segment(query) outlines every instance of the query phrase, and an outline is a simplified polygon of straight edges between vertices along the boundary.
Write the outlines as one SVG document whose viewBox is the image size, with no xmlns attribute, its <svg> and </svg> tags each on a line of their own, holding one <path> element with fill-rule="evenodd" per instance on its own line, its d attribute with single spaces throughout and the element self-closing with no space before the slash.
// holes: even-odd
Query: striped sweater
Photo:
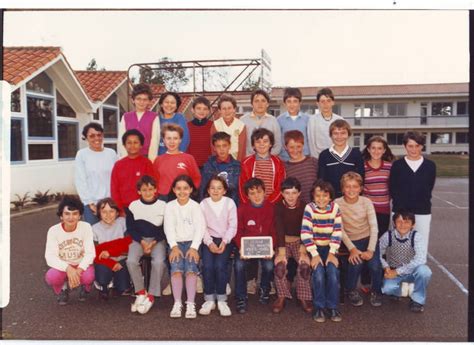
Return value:
<svg viewBox="0 0 474 345">
<path fill-rule="evenodd" d="M 380 167 L 374 169 L 367 161 L 364 163 L 365 175 L 363 195 L 369 198 L 373 203 L 376 213 L 389 214 L 390 212 L 390 204 L 389 183 L 390 171 L 392 166 L 391 162 L 383 161 Z"/>
<path fill-rule="evenodd" d="M 313 257 L 318 256 L 317 246 L 325 246 L 329 245 L 330 249 L 330 253 L 336 254 L 340 245 L 342 237 L 342 224 L 341 215 L 338 203 L 332 202 L 326 206 L 326 210 L 319 209 L 315 203 L 311 202 L 305 206 L 301 228 L 301 239 L 307 250 Z"/>
</svg>

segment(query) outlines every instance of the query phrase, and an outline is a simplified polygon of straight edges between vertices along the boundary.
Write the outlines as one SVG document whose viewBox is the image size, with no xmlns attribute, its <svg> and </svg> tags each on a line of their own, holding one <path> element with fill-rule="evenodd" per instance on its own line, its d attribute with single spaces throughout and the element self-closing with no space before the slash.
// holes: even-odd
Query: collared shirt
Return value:
<svg viewBox="0 0 474 345">
<path fill-rule="evenodd" d="M 273 133 L 274 137 L 274 144 L 271 150 L 271 154 L 275 155 L 279 154 L 282 148 L 281 131 L 280 126 L 276 118 L 269 114 L 265 114 L 262 116 L 257 116 L 252 112 L 241 117 L 240 120 L 245 124 L 247 132 L 247 136 L 246 155 L 248 156 L 254 154 L 253 149 L 251 142 L 251 135 L 254 130 L 260 128 L 265 128 L 269 130 Z"/>
<path fill-rule="evenodd" d="M 340 153 L 335 150 L 334 145 L 331 145 L 331 147 L 329 149 L 330 152 L 333 153 L 342 158 L 346 154 L 349 149 L 349 145 L 346 144 L 346 145 L 342 152 Z"/>
<path fill-rule="evenodd" d="M 310 154 L 308 142 L 307 131 L 307 126 L 309 119 L 308 115 L 300 111 L 296 116 L 291 116 L 287 111 L 276 118 L 281 129 L 282 148 L 280 152 L 280 158 L 284 161 L 288 161 L 290 158 L 284 146 L 284 137 L 285 133 L 291 130 L 297 130 L 303 133 L 304 139 L 304 143 L 303 154 L 306 156 Z"/>
</svg>

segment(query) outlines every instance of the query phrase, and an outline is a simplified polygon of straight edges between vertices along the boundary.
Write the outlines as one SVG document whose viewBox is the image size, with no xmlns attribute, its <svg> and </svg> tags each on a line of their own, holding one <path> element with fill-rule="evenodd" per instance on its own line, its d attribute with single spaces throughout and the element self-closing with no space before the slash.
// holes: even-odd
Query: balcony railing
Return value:
<svg viewBox="0 0 474 345">
<path fill-rule="evenodd" d="M 367 128 L 405 128 L 428 127 L 469 127 L 469 115 L 456 115 L 454 116 L 394 116 L 372 117 L 348 117 L 344 116 L 344 119 L 350 123 L 351 127 L 358 128 L 362 127 Z"/>
</svg>

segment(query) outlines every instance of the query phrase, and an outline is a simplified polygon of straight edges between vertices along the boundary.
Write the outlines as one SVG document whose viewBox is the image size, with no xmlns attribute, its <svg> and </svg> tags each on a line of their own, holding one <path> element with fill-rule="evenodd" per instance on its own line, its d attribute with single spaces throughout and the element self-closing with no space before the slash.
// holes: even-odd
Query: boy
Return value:
<svg viewBox="0 0 474 345">
<path fill-rule="evenodd" d="M 145 84 L 138 84 L 133 87 L 132 96 L 132 102 L 135 107 L 135 111 L 125 113 L 119 123 L 119 128 L 118 137 L 121 138 L 126 131 L 132 129 L 137 129 L 144 135 L 144 142 L 140 151 L 140 154 L 148 157 L 152 163 L 157 154 L 160 136 L 160 121 L 158 115 L 148 109 L 153 98 L 153 94 L 149 85 Z M 119 145 L 119 157 L 125 157 L 127 154 L 126 150 L 124 146 Z"/>
<path fill-rule="evenodd" d="M 363 159 L 359 150 L 348 145 L 348 139 L 351 134 L 351 129 L 349 124 L 344 120 L 339 119 L 333 122 L 329 127 L 330 136 L 333 143 L 329 149 L 325 149 L 319 156 L 318 167 L 318 172 L 319 178 L 331 183 L 335 191 L 335 197 L 341 197 L 342 195 L 340 184 L 341 177 L 348 171 L 356 171 L 363 179 L 365 171 Z"/>
<path fill-rule="evenodd" d="M 313 289 L 313 308 L 314 306 L 313 319 L 317 322 L 325 322 L 326 318 L 324 310 L 328 309 L 330 319 L 336 323 L 342 320 L 340 313 L 337 308 L 339 301 L 339 280 L 338 259 L 335 257 L 339 249 L 342 236 L 342 224 L 341 215 L 338 204 L 332 201 L 334 197 L 334 190 L 330 183 L 318 179 L 312 186 L 312 196 L 313 201 L 306 205 L 301 227 L 301 239 L 307 250 L 311 255 L 311 261 Z"/>
<path fill-rule="evenodd" d="M 284 165 L 280 158 L 271 154 L 270 151 L 275 144 L 275 140 L 272 132 L 265 128 L 259 128 L 252 133 L 251 140 L 251 144 L 254 149 L 255 154 L 247 157 L 242 163 L 241 174 L 239 178 L 239 195 L 242 203 L 248 203 L 248 198 L 243 186 L 250 178 L 255 177 L 262 179 L 265 185 L 265 196 L 270 203 L 275 204 L 281 197 L 280 190 L 280 186 L 285 177 L 285 170 Z"/>
<path fill-rule="evenodd" d="M 378 226 L 374 207 L 370 199 L 360 195 L 363 188 L 362 176 L 352 171 L 344 174 L 341 179 L 341 186 L 344 196 L 334 200 L 339 205 L 341 212 L 344 226 L 343 241 L 349 252 L 347 271 L 346 287 L 349 299 L 353 306 L 361 306 L 364 302 L 357 289 L 357 283 L 365 261 L 369 269 L 372 282 L 370 298 L 371 306 L 378 307 L 382 305 L 381 287 L 382 281 L 382 269 L 379 256 L 378 237 Z"/>
<path fill-rule="evenodd" d="M 316 158 L 304 154 L 304 145 L 305 141 L 304 134 L 298 130 L 290 130 L 285 133 L 284 138 L 285 148 L 289 155 L 289 160 L 285 162 L 286 175 L 289 177 L 294 177 L 298 179 L 301 184 L 301 201 L 306 204 L 312 201 L 311 192 L 311 187 L 317 178 L 318 166 L 318 161 Z"/>
<path fill-rule="evenodd" d="M 283 101 L 288 111 L 278 116 L 277 120 L 281 129 L 281 134 L 283 138 L 286 132 L 292 130 L 299 130 L 303 135 L 303 155 L 307 156 L 310 154 L 308 145 L 307 134 L 307 126 L 309 118 L 307 114 L 300 112 L 302 96 L 300 89 L 291 87 L 285 89 L 284 92 Z M 290 157 L 287 147 L 280 152 L 280 157 L 284 162 L 288 161 Z"/>
<path fill-rule="evenodd" d="M 132 202 L 126 212 L 126 219 L 127 231 L 133 240 L 129 247 L 128 257 L 126 263 L 135 289 L 136 299 L 131 308 L 132 313 L 137 311 L 141 314 L 146 314 L 154 303 L 154 296 L 161 296 L 161 287 L 160 283 L 165 267 L 166 253 L 165 236 L 163 228 L 164 215 L 166 203 L 158 199 L 156 195 L 157 188 L 156 181 L 150 176 L 145 175 L 138 180 L 136 187 L 140 199 Z M 152 257 L 151 264 L 151 269 L 150 282 L 148 292 L 145 288 L 140 263 L 140 258 L 144 255 L 149 255 Z"/>
<path fill-rule="evenodd" d="M 329 126 L 335 121 L 339 119 L 343 119 L 343 117 L 332 112 L 332 109 L 335 103 L 335 99 L 332 90 L 328 88 L 323 88 L 318 91 L 317 96 L 317 103 L 319 110 L 315 115 L 309 117 L 307 128 L 308 132 L 308 144 L 311 155 L 316 158 L 319 158 L 320 153 L 331 146 L 332 142 L 329 133 Z"/>
<path fill-rule="evenodd" d="M 384 294 L 400 297 L 402 294 L 401 284 L 405 282 L 414 283 L 414 287 L 411 296 L 410 310 L 413 312 L 423 312 L 426 298 L 426 290 L 432 274 L 423 255 L 424 251 L 422 240 L 418 232 L 413 229 L 415 222 L 415 218 L 414 214 L 405 210 L 401 210 L 394 213 L 393 220 L 395 229 L 384 234 L 380 239 L 380 258 L 384 271 L 384 278 L 382 290 Z"/>
<path fill-rule="evenodd" d="M 224 132 L 217 132 L 212 135 L 212 145 L 216 155 L 210 156 L 208 160 L 204 165 L 202 169 L 202 176 L 200 194 L 202 200 L 205 193 L 205 188 L 212 175 L 216 174 L 225 178 L 228 186 L 228 196 L 233 199 L 237 207 L 239 205 L 238 186 L 241 169 L 241 165 L 239 161 L 235 159 L 230 153 L 231 147 L 231 136 Z"/>
<path fill-rule="evenodd" d="M 309 264 L 310 262 L 305 248 L 300 239 L 301 225 L 305 204 L 300 201 L 301 189 L 301 185 L 297 179 L 293 177 L 288 177 L 281 183 L 281 192 L 283 199 L 275 204 L 275 209 L 274 209 L 278 251 L 274 261 L 275 267 L 275 277 L 274 279 L 278 297 L 273 306 L 273 313 L 279 313 L 284 309 L 286 297 L 291 299 L 290 285 L 286 278 L 287 274 L 287 263 L 289 258 L 294 258 L 298 266 L 296 278 L 296 287 L 297 297 L 304 311 L 308 313 L 312 311 L 311 302 L 312 298 L 309 278 L 311 270 Z"/>
<path fill-rule="evenodd" d="M 259 262 L 262 270 L 260 287 L 259 292 L 259 302 L 264 305 L 269 303 L 270 284 L 273 274 L 273 262 L 272 257 L 261 259 L 245 259 L 241 257 L 241 238 L 249 236 L 272 236 L 274 247 L 276 243 L 276 234 L 274 226 L 274 216 L 273 205 L 268 202 L 265 198 L 265 184 L 260 178 L 252 178 L 245 182 L 243 189 L 250 203 L 241 204 L 238 209 L 238 224 L 237 233 L 233 240 L 238 250 L 235 253 L 235 263 L 234 267 L 235 273 L 235 288 L 236 306 L 237 312 L 242 314 L 246 312 L 247 308 L 247 281 L 245 271 L 248 264 L 254 262 Z"/>
<path fill-rule="evenodd" d="M 112 170 L 111 179 L 111 196 L 121 210 L 121 214 L 124 214 L 124 209 L 133 201 L 139 198 L 135 186 L 140 177 L 146 175 L 154 176 L 153 166 L 150 160 L 146 158 L 140 153 L 144 143 L 145 139 L 142 133 L 136 129 L 126 130 L 122 137 L 122 142 L 125 147 L 128 155 L 116 162 Z"/>
<path fill-rule="evenodd" d="M 59 305 L 66 305 L 69 298 L 69 289 L 73 289 L 80 286 L 79 301 L 85 301 L 87 295 L 90 291 L 94 278 L 94 267 L 92 264 L 95 257 L 95 249 L 93 241 L 93 233 L 90 224 L 79 220 L 84 212 L 84 206 L 79 198 L 72 196 L 65 196 L 59 204 L 57 214 L 61 221 L 60 223 L 53 226 L 48 230 L 45 253 L 45 257 L 47 264 L 50 268 L 45 275 L 45 279 L 48 285 L 52 287 L 56 295 Z"/>
<path fill-rule="evenodd" d="M 209 100 L 203 96 L 199 96 L 192 103 L 193 120 L 188 122 L 187 125 L 190 137 L 190 144 L 186 152 L 194 157 L 199 168 L 201 168 L 211 154 L 211 148 L 209 144 L 211 137 L 211 129 L 213 125 L 213 121 L 208 119 L 211 106 Z"/>
</svg>

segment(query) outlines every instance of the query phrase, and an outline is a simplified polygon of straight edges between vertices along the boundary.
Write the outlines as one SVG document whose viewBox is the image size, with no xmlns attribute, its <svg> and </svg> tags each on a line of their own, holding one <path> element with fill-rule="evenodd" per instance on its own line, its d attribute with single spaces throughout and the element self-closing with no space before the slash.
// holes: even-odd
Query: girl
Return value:
<svg viewBox="0 0 474 345">
<path fill-rule="evenodd" d="M 104 198 L 97 203 L 98 216 L 100 221 L 92 226 L 93 239 L 96 244 L 95 273 L 95 279 L 101 289 L 98 296 L 103 300 L 107 300 L 109 295 L 108 286 L 112 280 L 116 291 L 119 295 L 130 289 L 130 278 L 126 263 L 126 255 L 129 246 L 132 240 L 129 236 L 124 236 L 126 229 L 125 219 L 119 216 L 120 209 L 116 203 L 110 198 Z"/>
<path fill-rule="evenodd" d="M 202 254 L 204 285 L 204 297 L 205 301 L 198 313 L 202 315 L 209 315 L 211 311 L 215 309 L 217 300 L 217 307 L 221 316 L 231 316 L 231 311 L 227 304 L 226 286 L 228 278 L 227 269 L 230 256 L 232 250 L 231 241 L 235 235 L 237 230 L 237 209 L 233 200 L 225 195 L 229 189 L 225 179 L 217 175 L 213 175 L 209 181 L 206 187 L 208 197 L 203 200 L 200 205 L 207 225 L 204 235 Z"/>
<path fill-rule="evenodd" d="M 198 203 L 191 199 L 191 194 L 196 194 L 196 189 L 192 180 L 188 175 L 179 175 L 173 182 L 170 197 L 177 199 L 168 202 L 165 209 L 164 228 L 167 240 L 171 250 L 169 255 L 169 259 L 171 267 L 171 283 L 174 300 L 174 304 L 170 314 L 170 318 L 178 318 L 182 316 L 182 302 L 181 298 L 183 287 L 183 273 L 185 276 L 186 291 L 187 297 L 185 318 L 196 318 L 195 301 L 195 297 L 197 286 L 197 279 L 199 256 L 198 250 L 204 234 L 206 225 L 204 217 Z"/>
</svg>

